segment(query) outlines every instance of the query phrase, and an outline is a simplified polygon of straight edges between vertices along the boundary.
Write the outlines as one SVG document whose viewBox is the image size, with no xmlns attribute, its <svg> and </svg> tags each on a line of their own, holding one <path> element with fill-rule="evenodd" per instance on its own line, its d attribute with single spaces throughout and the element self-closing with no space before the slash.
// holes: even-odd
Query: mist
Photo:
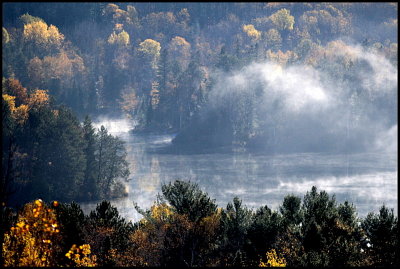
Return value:
<svg viewBox="0 0 400 269">
<path fill-rule="evenodd" d="M 104 115 L 98 117 L 94 120 L 93 125 L 96 129 L 100 129 L 102 125 L 103 126 L 107 129 L 108 133 L 112 134 L 113 135 L 117 135 L 123 133 L 127 133 L 134 128 L 135 124 L 136 123 L 122 115 L 119 117 L 115 118 Z"/>
<path fill-rule="evenodd" d="M 238 100 L 244 96 L 254 96 L 252 116 L 254 131 L 260 136 L 255 140 L 258 145 L 264 144 L 268 148 L 278 151 L 343 151 L 347 152 L 370 151 L 397 151 L 397 68 L 390 63 L 388 59 L 374 51 L 367 51 L 359 45 L 348 45 L 340 42 L 340 48 L 334 48 L 329 51 L 329 62 L 324 66 L 317 66 L 298 64 L 284 67 L 272 62 L 253 63 L 238 71 L 229 73 L 219 72 L 216 76 L 216 82 L 209 96 L 209 106 L 203 112 L 202 116 L 204 121 L 209 116 L 211 111 L 222 109 L 228 110 L 233 114 L 238 112 Z M 351 67 L 343 75 L 334 68 L 340 68 L 337 63 L 344 60 L 351 61 Z"/>
</svg>

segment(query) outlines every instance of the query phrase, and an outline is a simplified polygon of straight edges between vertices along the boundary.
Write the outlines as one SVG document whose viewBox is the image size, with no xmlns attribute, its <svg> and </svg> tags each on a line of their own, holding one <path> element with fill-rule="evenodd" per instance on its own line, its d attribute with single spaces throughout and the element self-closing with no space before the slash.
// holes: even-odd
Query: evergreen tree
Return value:
<svg viewBox="0 0 400 269">
<path fill-rule="evenodd" d="M 371 261 L 373 266 L 393 266 L 399 264 L 399 244 L 398 223 L 398 219 L 394 214 L 393 209 L 389 210 L 384 204 L 379 210 L 379 214 L 371 213 L 368 214 L 361 224 L 364 231 L 365 231 L 367 238 L 364 248 Z"/>
<path fill-rule="evenodd" d="M 182 214 L 186 214 L 192 222 L 196 222 L 205 217 L 209 216 L 215 212 L 217 208 L 215 201 L 209 197 L 207 193 L 205 193 L 201 190 L 197 184 L 178 180 L 177 180 L 172 183 L 165 184 L 161 186 L 163 196 L 176 211 L 177 213 Z"/>
<path fill-rule="evenodd" d="M 96 183 L 97 175 L 97 170 L 95 154 L 96 148 L 96 141 L 97 137 L 95 131 L 95 129 L 92 124 L 90 117 L 86 115 L 83 125 L 83 138 L 85 143 L 84 150 L 85 155 L 86 159 L 86 166 L 84 180 L 81 194 L 83 195 L 82 199 L 88 199 L 90 200 L 98 197 L 97 182 Z"/>
<path fill-rule="evenodd" d="M 252 211 L 242 206 L 242 201 L 238 197 L 234 197 L 233 203 L 230 202 L 222 213 L 221 218 L 220 250 L 220 252 L 224 258 L 223 266 L 249 266 L 249 260 L 246 252 L 250 244 L 248 233 L 252 223 Z"/>
</svg>

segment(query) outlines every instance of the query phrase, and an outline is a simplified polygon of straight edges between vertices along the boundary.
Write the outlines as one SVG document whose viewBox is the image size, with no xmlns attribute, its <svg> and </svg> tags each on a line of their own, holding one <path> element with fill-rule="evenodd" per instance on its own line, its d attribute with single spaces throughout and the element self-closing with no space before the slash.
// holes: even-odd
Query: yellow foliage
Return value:
<svg viewBox="0 0 400 269">
<path fill-rule="evenodd" d="M 216 233 L 218 230 L 220 223 L 222 209 L 218 208 L 217 212 L 213 214 L 202 219 L 201 219 L 199 227 L 203 238 L 207 239 L 207 241 L 211 241 L 216 235 Z"/>
<path fill-rule="evenodd" d="M 39 45 L 53 45 L 60 46 L 64 39 L 64 35 L 60 33 L 57 27 L 53 25 L 48 26 L 45 22 L 41 21 L 37 21 L 24 25 L 23 37 L 27 41 L 32 41 Z"/>
<path fill-rule="evenodd" d="M 269 18 L 273 24 L 277 27 L 278 30 L 293 30 L 294 22 L 295 22 L 294 17 L 290 15 L 290 10 L 288 10 L 284 8 L 279 10 L 275 13 L 270 16 Z"/>
<path fill-rule="evenodd" d="M 295 61 L 298 57 L 298 55 L 294 52 L 289 50 L 284 53 L 280 50 L 277 50 L 279 51 L 275 53 L 270 50 L 269 49 L 266 53 L 267 59 L 274 62 L 280 64 L 278 65 L 285 66 L 288 62 L 292 62 Z"/>
<path fill-rule="evenodd" d="M 154 56 L 159 56 L 161 48 L 161 47 L 160 43 L 152 39 L 147 39 L 145 40 L 139 44 L 139 51 L 140 51 L 146 54 Z"/>
<path fill-rule="evenodd" d="M 250 24 L 248 25 L 244 25 L 242 29 L 253 41 L 257 41 L 259 40 L 261 36 L 261 32 L 255 29 L 254 25 Z"/>
<path fill-rule="evenodd" d="M 116 44 L 120 46 L 126 46 L 128 45 L 130 41 L 130 37 L 128 33 L 123 30 L 121 33 L 117 34 L 114 32 L 112 33 L 108 39 L 108 43 L 111 44 Z"/>
<path fill-rule="evenodd" d="M 7 44 L 10 40 L 10 38 L 7 30 L 3 27 L 2 28 L 2 40 L 3 44 Z"/>
<path fill-rule="evenodd" d="M 47 92 L 47 90 L 43 90 L 37 89 L 31 94 L 30 94 L 28 102 L 29 107 L 33 108 L 34 107 L 41 107 L 47 105 L 49 102 L 49 96 Z"/>
<path fill-rule="evenodd" d="M 8 103 L 9 109 L 10 107 L 11 116 L 17 123 L 22 124 L 27 120 L 28 116 L 29 107 L 27 105 L 23 104 L 17 107 L 16 108 L 15 101 L 16 97 L 7 94 L 3 94 L 2 96 L 4 101 Z"/>
<path fill-rule="evenodd" d="M 278 256 L 275 249 L 272 249 L 266 253 L 267 259 L 266 263 L 261 260 L 260 261 L 259 267 L 286 267 L 286 261 L 284 257 L 278 257 Z"/>
<path fill-rule="evenodd" d="M 151 210 L 151 217 L 159 221 L 166 221 L 173 213 L 172 208 L 168 205 L 164 203 L 160 204 L 155 204 L 151 207 L 150 212 Z"/>
<path fill-rule="evenodd" d="M 11 113 L 15 110 L 15 98 L 17 97 L 6 94 L 2 94 L 2 97 L 5 102 L 7 102 L 10 109 Z"/>
<path fill-rule="evenodd" d="M 74 244 L 69 251 L 65 255 L 67 258 L 75 262 L 75 266 L 78 267 L 93 267 L 97 266 L 96 259 L 96 255 L 90 255 L 91 253 L 91 249 L 89 244 L 84 244 L 78 247 Z"/>
<path fill-rule="evenodd" d="M 160 55 L 161 46 L 160 43 L 152 39 L 147 39 L 145 40 L 139 44 L 139 48 L 138 51 L 142 52 L 145 56 L 150 57 L 150 62 L 153 69 L 156 69 L 157 65 L 157 61 Z"/>
<path fill-rule="evenodd" d="M 54 254 L 58 249 L 57 243 L 60 239 L 59 231 L 56 217 L 52 209 L 48 208 L 41 200 L 35 200 L 37 201 L 25 205 L 23 211 L 19 216 L 15 227 L 11 228 L 10 232 L 5 233 L 5 239 L 2 247 L 4 258 L 4 262 L 5 266 L 32 266 L 36 267 L 51 266 L 55 266 Z"/>
<path fill-rule="evenodd" d="M 23 124 L 28 118 L 29 114 L 28 113 L 29 109 L 28 105 L 23 104 L 21 105 L 15 109 L 14 114 L 14 116 L 16 120 L 19 124 Z"/>
<path fill-rule="evenodd" d="M 190 43 L 185 40 L 185 38 L 179 36 L 175 36 L 177 37 L 172 38 L 171 43 L 177 46 L 182 47 L 190 47 Z"/>
<path fill-rule="evenodd" d="M 26 103 L 28 98 L 27 89 L 23 87 L 19 81 L 19 80 L 12 78 L 10 78 L 5 81 L 5 87 L 8 93 L 11 95 L 16 97 L 15 102 L 16 100 L 16 105 L 18 105 Z"/>
</svg>

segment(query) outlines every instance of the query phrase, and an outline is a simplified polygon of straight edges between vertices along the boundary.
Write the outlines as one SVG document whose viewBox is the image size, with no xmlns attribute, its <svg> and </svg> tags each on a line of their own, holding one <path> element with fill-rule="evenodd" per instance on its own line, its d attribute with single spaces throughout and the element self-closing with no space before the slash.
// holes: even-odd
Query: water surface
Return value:
<svg viewBox="0 0 400 269">
<path fill-rule="evenodd" d="M 128 132 L 113 132 L 126 141 L 131 173 L 128 185 L 129 194 L 126 198 L 111 200 L 112 204 L 116 206 L 123 217 L 135 221 L 141 218 L 132 205 L 135 201 L 141 208 L 149 208 L 155 200 L 162 183 L 167 183 L 176 179 L 188 180 L 198 183 L 200 187 L 216 200 L 218 206 L 223 207 L 236 196 L 242 199 L 243 204 L 251 208 L 256 208 L 266 204 L 273 209 L 278 209 L 286 194 L 294 194 L 303 197 L 314 185 L 320 190 L 325 190 L 331 195 L 335 194 L 337 202 L 343 202 L 347 200 L 355 205 L 360 217 L 365 217 L 370 211 L 378 212 L 382 203 L 394 209 L 397 216 L 397 152 L 343 154 L 313 153 L 279 154 L 223 153 L 188 154 L 164 153 L 160 151 L 171 143 L 173 135 L 133 135 Z M 96 207 L 96 202 L 81 204 L 85 214 Z"/>
</svg>

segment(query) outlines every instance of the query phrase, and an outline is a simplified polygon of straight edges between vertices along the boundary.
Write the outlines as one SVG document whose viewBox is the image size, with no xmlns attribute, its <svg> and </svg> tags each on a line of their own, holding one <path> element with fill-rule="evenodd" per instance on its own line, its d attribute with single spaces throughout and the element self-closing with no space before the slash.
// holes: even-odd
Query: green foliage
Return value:
<svg viewBox="0 0 400 269">
<path fill-rule="evenodd" d="M 250 265 L 249 262 L 246 251 L 250 243 L 248 234 L 250 227 L 252 224 L 252 211 L 242 206 L 242 201 L 238 197 L 234 197 L 233 203 L 228 203 L 226 210 L 223 210 L 221 216 L 220 250 L 224 261 L 223 266 L 239 266 Z"/>
<path fill-rule="evenodd" d="M 98 204 L 95 210 L 90 212 L 90 213 L 86 220 L 86 224 L 84 228 L 85 233 L 84 237 L 86 242 L 88 242 L 92 247 L 93 252 L 98 258 L 99 263 L 105 266 L 115 265 L 116 261 L 112 257 L 110 251 L 114 249 L 121 252 L 129 246 L 129 236 L 133 231 L 133 225 L 120 216 L 118 210 L 107 201 L 103 201 Z"/>
<path fill-rule="evenodd" d="M 215 201 L 210 198 L 207 193 L 203 192 L 198 185 L 194 183 L 177 180 L 172 183 L 165 184 L 161 186 L 163 196 L 174 209 L 178 213 L 187 215 L 190 220 L 196 223 L 202 219 L 214 213 L 217 208 Z"/>
<path fill-rule="evenodd" d="M 280 206 L 279 210 L 282 215 L 284 222 L 286 226 L 294 225 L 298 225 L 302 222 L 303 218 L 301 208 L 301 198 L 293 195 L 288 195 L 284 197 L 284 200 L 282 206 Z"/>
<path fill-rule="evenodd" d="M 89 215 L 85 215 L 79 205 L 75 203 L 68 204 L 53 202 L 51 206 L 47 206 L 40 200 L 25 205 L 23 211 L 16 217 L 9 217 L 9 222 L 6 226 L 3 248 L 6 265 L 36 265 L 71 266 L 88 265 L 96 263 L 100 266 L 262 266 L 268 265 L 307 266 L 351 267 L 360 266 L 395 266 L 398 262 L 398 218 L 383 204 L 378 214 L 371 212 L 365 219 L 358 219 L 355 207 L 347 202 L 336 205 L 334 197 L 313 187 L 304 197 L 302 207 L 298 197 L 291 195 L 286 196 L 279 211 L 273 211 L 266 206 L 261 207 L 254 212 L 243 205 L 240 199 L 236 197 L 227 205 L 226 209 L 218 209 L 194 222 L 189 219 L 190 214 L 184 213 L 202 209 L 183 202 L 177 207 L 166 204 L 159 196 L 157 202 L 146 212 L 139 210 L 145 216 L 134 225 L 120 216 L 118 210 L 107 201 L 101 202 Z M 175 181 L 173 185 L 166 186 L 179 192 L 180 200 L 193 200 L 193 193 L 184 189 L 199 190 L 197 185 L 186 182 L 186 188 L 179 187 L 181 182 Z M 300 217 L 299 212 L 303 209 L 310 220 Z M 290 212 L 301 219 L 293 217 Z"/>
<path fill-rule="evenodd" d="M 100 193 L 100 197 L 109 197 L 113 194 L 112 189 L 118 184 L 118 180 L 127 181 L 130 173 L 126 159 L 127 153 L 124 146 L 124 142 L 117 137 L 110 135 L 105 127 L 102 125 L 97 135 L 95 158 L 97 163 L 97 175 L 96 186 L 98 186 Z"/>
<path fill-rule="evenodd" d="M 64 107 L 55 107 L 50 101 L 46 91 L 41 90 L 29 91 L 20 84 L 18 80 L 12 79 L 3 80 L 3 91 L 13 95 L 4 94 L 2 104 L 4 112 L 3 117 L 4 134 L 3 143 L 7 148 L 3 149 L 3 167 L 11 167 L 4 176 L 14 185 L 6 187 L 19 189 L 18 195 L 23 195 L 26 201 L 35 197 L 41 197 L 47 200 L 56 199 L 62 201 L 98 199 L 100 197 L 117 197 L 123 195 L 117 187 L 121 184 L 119 180 L 127 180 L 129 172 L 124 145 L 121 140 L 108 134 L 104 126 L 97 135 L 88 117 L 82 127 L 73 113 Z M 20 107 L 27 107 L 26 113 L 19 113 Z"/>
<path fill-rule="evenodd" d="M 371 265 L 378 266 L 394 266 L 395 264 L 399 264 L 399 248 L 398 225 L 398 217 L 394 217 L 393 209 L 389 210 L 384 204 L 379 210 L 379 214 L 369 213 L 363 221 L 361 225 L 366 234 L 367 240 L 367 245 L 364 247 L 367 253 L 371 258 Z"/>
<path fill-rule="evenodd" d="M 354 206 L 346 202 L 337 206 L 334 196 L 330 197 L 324 190 L 318 193 L 315 186 L 312 190 L 305 195 L 303 207 L 304 213 L 304 219 L 302 229 L 304 252 L 302 263 L 323 266 L 358 266 L 362 265 L 362 258 L 361 243 L 362 233 L 359 227 Z"/>
<path fill-rule="evenodd" d="M 68 261 L 64 254 L 68 252 L 73 244 L 83 245 L 84 243 L 84 237 L 85 216 L 78 203 L 73 202 L 69 204 L 65 203 L 57 203 L 53 202 L 53 208 L 57 217 L 61 229 L 60 233 L 63 239 L 63 240 L 59 242 L 62 249 L 59 259 L 63 260 L 66 262 Z"/>
</svg>

